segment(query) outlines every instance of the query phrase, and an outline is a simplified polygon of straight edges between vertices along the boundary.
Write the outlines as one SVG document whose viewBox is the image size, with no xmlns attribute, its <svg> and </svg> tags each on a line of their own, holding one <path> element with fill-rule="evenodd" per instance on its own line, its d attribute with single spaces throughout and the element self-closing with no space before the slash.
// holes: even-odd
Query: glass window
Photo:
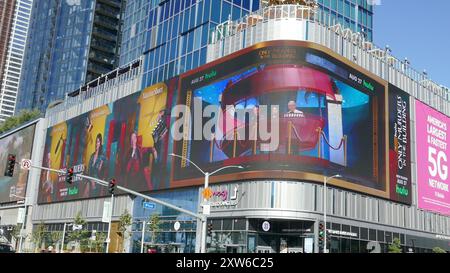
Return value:
<svg viewBox="0 0 450 273">
<path fill-rule="evenodd" d="M 369 240 L 372 241 L 376 241 L 376 231 L 377 230 L 371 229 L 369 231 Z"/>
<path fill-rule="evenodd" d="M 368 239 L 368 229 L 366 228 L 360 228 L 360 238 L 366 240 Z"/>
<path fill-rule="evenodd" d="M 229 17 L 231 14 L 231 4 L 230 4 L 226 2 L 222 1 L 222 9 L 221 18 L 221 22 L 227 21 Z"/>
<path fill-rule="evenodd" d="M 386 230 L 385 235 L 385 240 L 387 243 L 391 243 L 393 240 L 393 236 L 392 232 L 387 232 Z"/>
<path fill-rule="evenodd" d="M 359 239 L 360 234 L 359 227 L 351 226 L 351 232 L 357 234 L 357 235 Z"/>
<path fill-rule="evenodd" d="M 217 23 L 220 23 L 220 11 L 221 1 L 219 0 L 212 0 L 211 13 L 211 20 Z"/>
<path fill-rule="evenodd" d="M 234 230 L 246 230 L 246 219 L 235 219 L 234 222 Z"/>
<path fill-rule="evenodd" d="M 242 0 L 242 7 L 245 9 L 250 10 L 250 1 L 252 0 Z"/>
<path fill-rule="evenodd" d="M 199 49 L 202 45 L 202 28 L 201 26 L 197 28 L 196 28 L 193 33 L 194 35 L 194 42 L 193 49 L 195 50 Z"/>
<path fill-rule="evenodd" d="M 219 219 L 213 219 L 215 220 L 211 220 L 207 222 L 212 223 L 212 226 L 213 230 L 222 230 L 222 226 L 221 225 L 222 221 Z"/>
<path fill-rule="evenodd" d="M 384 235 L 384 231 L 380 230 L 378 230 L 377 233 L 377 240 L 380 242 L 384 242 L 385 240 Z"/>
<path fill-rule="evenodd" d="M 260 8 L 260 0 L 253 0 L 252 9 L 252 11 L 259 10 Z"/>
<path fill-rule="evenodd" d="M 201 24 L 202 22 L 203 24 L 202 18 L 203 20 L 203 8 L 204 2 L 199 2 L 198 5 L 196 19 L 196 23 L 195 25 L 197 26 Z"/>
<path fill-rule="evenodd" d="M 351 240 L 351 253 L 360 253 L 359 240 Z"/>
<path fill-rule="evenodd" d="M 195 20 L 196 16 L 195 9 L 193 6 L 191 9 L 190 7 L 190 18 L 189 29 L 191 29 L 195 27 Z"/>
<path fill-rule="evenodd" d="M 202 23 L 206 22 L 207 21 L 208 21 L 210 13 L 211 1 L 212 0 L 205 0 L 204 6 L 203 17 Z"/>
<path fill-rule="evenodd" d="M 233 6 L 232 19 L 232 20 L 236 20 L 240 18 L 241 18 L 241 9 L 236 6 Z"/>
<path fill-rule="evenodd" d="M 233 230 L 232 228 L 232 224 L 233 220 L 231 219 L 223 219 L 223 230 Z"/>
<path fill-rule="evenodd" d="M 367 249 L 368 241 L 364 241 L 362 240 L 360 241 L 359 242 L 359 249 L 360 253 L 367 253 L 368 251 Z"/>
</svg>

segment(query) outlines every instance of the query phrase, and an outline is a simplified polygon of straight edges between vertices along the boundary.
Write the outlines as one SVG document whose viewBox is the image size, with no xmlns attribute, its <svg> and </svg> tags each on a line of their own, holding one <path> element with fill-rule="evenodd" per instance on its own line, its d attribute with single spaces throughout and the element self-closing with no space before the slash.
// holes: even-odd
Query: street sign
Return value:
<svg viewBox="0 0 450 273">
<path fill-rule="evenodd" d="M 264 221 L 262 224 L 262 230 L 266 232 L 270 230 L 270 223 L 268 221 Z"/>
<path fill-rule="evenodd" d="M 81 230 L 82 229 L 82 225 L 75 225 L 75 223 L 72 227 L 73 232 L 74 231 L 77 230 Z"/>
<path fill-rule="evenodd" d="M 174 227 L 175 231 L 178 231 L 179 230 L 181 225 L 179 221 L 177 221 L 174 223 Z"/>
<path fill-rule="evenodd" d="M 25 219 L 25 208 L 21 207 L 23 208 L 19 208 L 18 210 L 17 219 L 17 224 L 23 224 Z"/>
<path fill-rule="evenodd" d="M 91 241 L 95 241 L 96 239 L 96 230 L 92 230 L 91 237 L 89 238 Z"/>
<path fill-rule="evenodd" d="M 32 163 L 30 159 L 23 159 L 22 158 L 21 163 L 20 165 L 21 169 L 26 170 L 30 170 L 31 168 Z"/>
<path fill-rule="evenodd" d="M 109 201 L 104 201 L 104 205 L 103 209 L 102 220 L 103 223 L 109 223 L 110 221 L 111 216 L 110 213 L 110 208 L 111 202 Z"/>
<path fill-rule="evenodd" d="M 156 204 L 151 202 L 143 202 L 143 205 L 142 205 L 144 209 L 153 210 L 156 208 Z"/>
<path fill-rule="evenodd" d="M 208 200 L 213 196 L 213 192 L 211 188 L 207 187 L 209 188 L 205 188 L 202 192 L 202 195 L 204 199 Z"/>
<path fill-rule="evenodd" d="M 211 207 L 210 205 L 203 205 L 203 214 L 206 215 L 210 215 Z"/>
</svg>

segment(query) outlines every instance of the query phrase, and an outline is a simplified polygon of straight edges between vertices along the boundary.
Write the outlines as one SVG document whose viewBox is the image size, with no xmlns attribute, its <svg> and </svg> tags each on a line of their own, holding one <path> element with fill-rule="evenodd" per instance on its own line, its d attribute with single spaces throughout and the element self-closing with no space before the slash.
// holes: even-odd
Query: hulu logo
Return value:
<svg viewBox="0 0 450 273">
<path fill-rule="evenodd" d="M 374 86 L 370 83 L 364 80 L 363 82 L 363 86 L 372 91 L 374 91 Z"/>
<path fill-rule="evenodd" d="M 217 76 L 217 72 L 218 71 L 214 70 L 209 73 L 205 74 L 205 79 L 208 80 L 213 78 Z"/>
<path fill-rule="evenodd" d="M 409 194 L 409 192 L 407 188 L 403 187 L 397 185 L 396 188 L 396 193 L 398 193 L 400 195 L 404 196 L 408 196 Z"/>
<path fill-rule="evenodd" d="M 68 195 L 77 195 L 79 191 L 77 187 L 72 187 L 74 188 L 69 188 L 68 191 Z"/>
</svg>

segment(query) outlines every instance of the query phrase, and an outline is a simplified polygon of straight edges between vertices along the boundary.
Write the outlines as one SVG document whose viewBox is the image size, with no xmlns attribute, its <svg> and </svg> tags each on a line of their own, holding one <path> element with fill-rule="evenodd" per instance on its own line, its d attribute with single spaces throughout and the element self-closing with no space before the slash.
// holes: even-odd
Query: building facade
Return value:
<svg viewBox="0 0 450 273">
<path fill-rule="evenodd" d="M 253 0 L 210 0 L 188 1 L 174 0 L 172 1 L 129 1 L 126 8 L 124 26 L 124 39 L 122 43 L 121 64 L 124 64 L 144 54 L 145 58 L 144 84 L 149 85 L 165 80 L 206 63 L 206 47 L 210 39 L 210 30 L 223 23 L 230 20 L 235 20 L 244 16 L 250 12 L 258 10 L 260 7 L 267 6 L 269 1 Z M 365 33 L 366 39 L 371 41 L 373 37 L 372 27 L 373 23 L 373 8 L 370 1 L 362 0 L 321 0 L 317 2 L 321 20 L 339 23 L 344 27 L 350 29 L 354 32 L 360 32 Z"/>
<path fill-rule="evenodd" d="M 37 203 L 37 195 L 39 184 L 39 177 L 40 171 L 37 169 L 25 170 L 15 167 L 13 177 L 0 176 L 0 242 L 5 243 L 11 243 L 14 248 L 18 251 L 22 251 L 27 248 L 31 248 L 31 242 L 28 235 L 32 233 L 33 227 L 32 217 L 34 205 Z M 0 157 L 2 161 L 6 161 L 8 154 L 15 154 L 17 159 L 29 159 L 35 162 L 39 162 L 43 151 L 42 148 L 45 142 L 42 137 L 47 128 L 45 119 L 41 118 L 27 123 L 13 130 L 0 135 L 0 143 L 2 147 L 0 151 Z M 2 175 L 6 165 L 0 167 Z M 24 239 L 28 236 L 28 240 Z"/>
<path fill-rule="evenodd" d="M 23 61 L 28 30 L 33 1 L 29 0 L 7 1 L 0 1 L 0 51 L 0 122 L 13 115 L 16 107 L 20 77 L 22 71 Z"/>
<path fill-rule="evenodd" d="M 68 167 L 103 180 L 114 177 L 119 185 L 200 213 L 205 199 L 212 209 L 207 222 L 212 227 L 207 237 L 207 252 L 258 253 L 321 252 L 319 229 L 327 214 L 325 226 L 329 235 L 328 251 L 333 252 L 387 252 L 394 239 L 399 239 L 403 252 L 431 252 L 435 246 L 450 251 L 450 228 L 448 184 L 446 177 L 446 129 L 450 123 L 449 91 L 390 54 L 389 49 L 377 47 L 361 35 L 330 19 L 323 21 L 316 10 L 300 5 L 280 5 L 260 8 L 239 19 L 220 24 L 210 31 L 205 64 L 158 83 L 146 84 L 147 56 L 128 66 L 114 71 L 79 89 L 46 113 L 47 128 L 41 157 L 44 166 L 63 170 Z M 111 251 L 150 252 L 198 252 L 200 227 L 197 220 L 139 197 L 132 198 L 119 192 L 114 198 Z M 111 199 L 106 189 L 80 179 L 69 185 L 58 175 L 46 172 L 42 174 L 32 221 L 36 226 L 43 222 L 48 234 L 62 231 L 78 212 L 88 221 L 85 228 L 96 234 L 105 233 L 107 228 L 102 217 L 105 202 Z M 263 114 L 270 110 L 270 117 L 278 117 L 278 145 L 271 146 L 270 138 L 260 138 L 262 125 L 270 119 Z M 183 156 L 209 172 L 231 165 L 241 165 L 241 169 L 229 169 L 211 176 L 209 190 L 203 191 L 204 176 L 187 160 L 170 157 L 172 153 Z M 211 106 L 222 114 L 222 121 L 231 121 L 231 127 L 209 122 L 208 115 L 197 117 L 196 107 L 207 108 Z M 128 241 L 118 234 L 119 216 L 127 212 L 133 216 L 133 223 L 128 229 Z M 188 106 L 195 118 L 180 117 L 174 107 L 179 104 Z M 259 120 L 255 127 L 239 114 L 238 109 L 244 109 Z M 215 131 L 209 135 L 197 137 L 196 122 Z M 59 241 L 47 236 L 42 245 L 55 245 Z M 170 128 L 181 128 L 182 138 L 175 137 Z M 70 251 L 72 242 L 64 241 L 64 249 Z M 252 135 L 256 138 L 238 138 L 239 134 Z M 227 112 L 228 106 L 233 106 L 236 112 Z"/>
<path fill-rule="evenodd" d="M 75 90 L 94 79 L 113 70 L 118 66 L 121 34 L 121 16 L 124 3 L 114 0 L 82 1 L 35 1 L 33 9 L 29 39 L 27 46 L 24 70 L 21 77 L 19 103 L 18 109 L 38 108 L 44 113 L 47 106 L 53 101 L 64 99 L 66 94 Z"/>
</svg>

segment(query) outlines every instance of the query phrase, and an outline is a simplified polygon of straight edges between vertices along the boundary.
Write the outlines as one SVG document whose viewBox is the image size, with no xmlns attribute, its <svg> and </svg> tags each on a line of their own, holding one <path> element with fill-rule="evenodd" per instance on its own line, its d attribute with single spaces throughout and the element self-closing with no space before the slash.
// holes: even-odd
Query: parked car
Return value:
<svg viewBox="0 0 450 273">
<path fill-rule="evenodd" d="M 0 253 L 15 253 L 15 251 L 13 247 L 9 244 L 4 243 L 0 243 Z"/>
</svg>

